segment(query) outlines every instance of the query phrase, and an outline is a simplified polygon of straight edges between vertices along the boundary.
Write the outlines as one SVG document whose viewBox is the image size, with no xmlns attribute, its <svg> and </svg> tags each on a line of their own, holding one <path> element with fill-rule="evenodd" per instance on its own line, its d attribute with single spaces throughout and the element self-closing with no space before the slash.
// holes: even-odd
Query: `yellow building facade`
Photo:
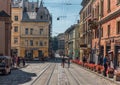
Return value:
<svg viewBox="0 0 120 85">
<path fill-rule="evenodd" d="M 40 6 L 38 6 L 38 2 L 29 2 L 27 1 L 22 3 L 22 7 L 18 7 L 14 8 L 12 6 L 12 15 L 13 23 L 12 27 L 15 28 L 15 26 L 18 26 L 18 32 L 13 32 L 16 30 L 12 29 L 12 46 L 13 50 L 18 49 L 17 50 L 16 52 L 13 51 L 13 54 L 18 56 L 27 58 L 32 59 L 36 58 L 37 57 L 41 58 L 41 57 L 45 56 L 43 57 L 48 57 L 50 53 L 49 54 L 50 46 L 51 29 L 51 15 L 50 15 L 48 10 L 47 8 L 43 6 L 42 2 L 41 0 Z M 16 21 L 18 22 L 14 21 L 15 16 L 18 16 L 18 18 L 20 20 Z M 18 43 L 15 44 L 15 40 L 16 36 L 18 39 Z M 36 10 L 33 10 L 34 9 Z"/>
<path fill-rule="evenodd" d="M 21 44 L 20 51 L 21 56 L 25 56 L 29 55 L 30 57 L 30 54 L 33 58 L 36 57 L 44 55 L 45 56 L 49 56 L 49 49 L 48 51 L 49 47 L 49 23 L 47 22 L 30 22 L 32 23 L 28 22 L 21 22 L 21 42 L 20 40 Z M 28 29 L 28 33 L 27 31 Z M 27 53 L 28 51 L 28 55 Z"/>
</svg>

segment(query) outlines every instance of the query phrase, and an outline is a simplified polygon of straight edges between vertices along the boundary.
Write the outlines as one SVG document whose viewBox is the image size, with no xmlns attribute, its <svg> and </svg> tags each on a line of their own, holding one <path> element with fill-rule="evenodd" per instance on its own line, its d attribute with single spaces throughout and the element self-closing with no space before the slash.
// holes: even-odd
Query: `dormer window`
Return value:
<svg viewBox="0 0 120 85">
<path fill-rule="evenodd" d="M 34 9 L 34 4 L 32 4 L 32 9 Z"/>
<path fill-rule="evenodd" d="M 43 16 L 40 16 L 40 19 L 43 19 Z"/>
</svg>

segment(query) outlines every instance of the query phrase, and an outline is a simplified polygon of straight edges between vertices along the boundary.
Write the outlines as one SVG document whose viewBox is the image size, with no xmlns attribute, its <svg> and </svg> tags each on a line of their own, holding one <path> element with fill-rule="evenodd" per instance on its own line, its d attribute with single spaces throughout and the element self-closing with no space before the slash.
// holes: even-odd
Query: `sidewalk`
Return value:
<svg viewBox="0 0 120 85">
<path fill-rule="evenodd" d="M 90 70 L 79 65 L 80 67 L 86 70 L 95 74 L 100 77 L 110 81 L 111 82 L 115 83 L 116 85 L 120 85 L 120 81 L 115 81 L 115 75 L 114 78 L 112 78 L 104 77 L 103 74 L 100 74 L 96 72 Z M 78 65 L 77 63 L 76 65 Z M 73 62 L 73 64 L 74 64 L 74 63 Z"/>
</svg>

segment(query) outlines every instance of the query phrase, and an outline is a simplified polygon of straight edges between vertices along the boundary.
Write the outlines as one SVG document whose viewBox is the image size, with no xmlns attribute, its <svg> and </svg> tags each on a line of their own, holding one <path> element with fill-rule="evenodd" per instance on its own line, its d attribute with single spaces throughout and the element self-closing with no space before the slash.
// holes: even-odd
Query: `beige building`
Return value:
<svg viewBox="0 0 120 85">
<path fill-rule="evenodd" d="M 20 32 L 21 26 L 22 14 L 23 10 L 22 6 L 22 2 L 18 3 L 17 1 L 15 2 L 13 2 L 12 5 L 12 11 L 11 9 L 12 13 L 12 22 L 13 20 L 12 27 L 11 39 L 11 43 L 12 51 L 11 49 L 12 55 L 15 55 L 20 56 Z"/>
<path fill-rule="evenodd" d="M 10 56 L 10 51 L 11 53 L 10 49 L 11 51 L 11 37 L 10 39 L 11 33 L 11 22 L 12 24 L 11 20 L 11 16 L 10 18 L 11 14 L 11 7 L 10 3 L 11 5 L 11 0 L 0 0 L 0 55 Z"/>
<path fill-rule="evenodd" d="M 80 38 L 81 36 L 80 40 L 81 38 L 80 47 L 81 50 L 80 51 L 81 58 L 80 58 L 81 60 L 83 55 L 84 55 L 87 57 L 87 61 L 90 62 L 93 60 L 92 53 L 92 48 L 91 50 L 92 46 L 92 32 L 89 25 L 89 21 L 92 17 L 92 6 L 93 0 L 82 0 L 81 6 L 82 5 L 83 6 L 82 10 L 80 12 L 80 29 L 81 33 L 80 36 L 81 34 Z"/>
<path fill-rule="evenodd" d="M 22 7 L 19 7 L 18 7 L 16 11 L 15 8 L 11 8 L 16 12 L 11 12 L 15 15 L 11 15 L 14 17 L 16 16 L 15 13 L 17 12 L 18 19 L 20 19 L 20 21 L 16 22 L 18 26 L 18 33 L 13 32 L 14 31 L 16 30 L 13 30 L 12 32 L 13 34 L 12 38 L 13 40 L 12 39 L 13 45 L 12 45 L 14 52 L 13 50 L 13 55 L 15 55 L 28 58 L 31 59 L 35 58 L 36 57 L 40 57 L 45 56 L 45 57 L 49 56 L 50 47 L 49 43 L 50 45 L 51 29 L 51 16 L 47 8 L 43 6 L 42 0 L 40 6 L 37 5 L 39 5 L 38 2 L 30 2 L 26 1 L 22 3 Z M 15 24 L 12 26 L 15 27 Z M 16 46 L 15 44 L 16 42 Z M 16 50 L 17 48 L 17 52 Z M 19 5 L 20 6 L 21 4 Z M 19 13 L 20 12 L 22 13 Z"/>
<path fill-rule="evenodd" d="M 79 39 L 78 41 L 79 37 L 79 32 L 76 32 L 80 29 L 78 29 L 79 25 L 77 24 L 75 24 L 70 27 L 65 31 L 65 55 L 67 55 L 73 59 L 77 59 L 75 58 L 79 57 L 79 45 L 78 47 L 79 43 Z"/>
<path fill-rule="evenodd" d="M 79 26 L 80 26 L 79 30 L 80 36 L 79 42 L 80 48 L 80 59 L 82 62 L 82 58 L 84 54 L 85 50 L 87 50 L 87 44 L 85 44 L 85 39 L 83 25 L 83 8 L 80 12 L 80 21 Z"/>
</svg>

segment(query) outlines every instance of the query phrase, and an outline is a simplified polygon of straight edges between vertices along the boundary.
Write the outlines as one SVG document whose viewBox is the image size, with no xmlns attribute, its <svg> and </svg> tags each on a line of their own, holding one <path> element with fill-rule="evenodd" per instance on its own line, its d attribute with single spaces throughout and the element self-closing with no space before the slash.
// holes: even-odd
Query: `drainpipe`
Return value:
<svg viewBox="0 0 120 85">
<path fill-rule="evenodd" d="M 98 60 L 98 64 L 102 63 L 100 62 L 101 52 L 101 24 L 99 22 L 98 32 L 99 30 L 99 38 L 98 43 L 99 49 Z"/>
</svg>

